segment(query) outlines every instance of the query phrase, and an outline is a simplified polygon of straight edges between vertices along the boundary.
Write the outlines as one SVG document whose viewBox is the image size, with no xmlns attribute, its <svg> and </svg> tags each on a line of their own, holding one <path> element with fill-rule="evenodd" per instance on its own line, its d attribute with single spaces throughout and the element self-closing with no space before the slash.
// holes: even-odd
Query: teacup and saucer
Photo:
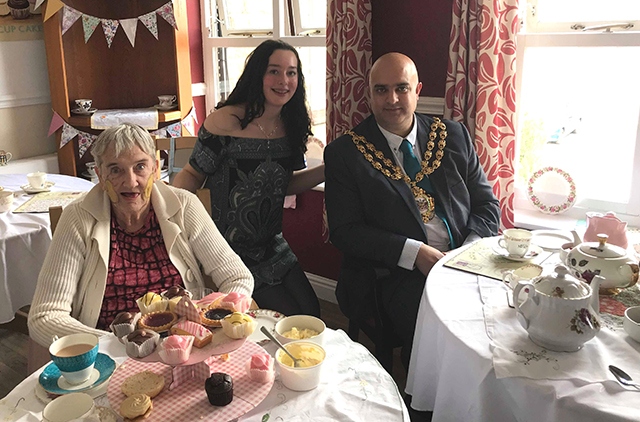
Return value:
<svg viewBox="0 0 640 422">
<path fill-rule="evenodd" d="M 503 235 L 494 246 L 493 250 L 496 254 L 513 261 L 528 261 L 538 256 L 538 255 L 544 251 L 538 246 L 531 243 L 532 234 L 529 230 L 521 229 L 508 229 L 503 232 Z"/>
</svg>

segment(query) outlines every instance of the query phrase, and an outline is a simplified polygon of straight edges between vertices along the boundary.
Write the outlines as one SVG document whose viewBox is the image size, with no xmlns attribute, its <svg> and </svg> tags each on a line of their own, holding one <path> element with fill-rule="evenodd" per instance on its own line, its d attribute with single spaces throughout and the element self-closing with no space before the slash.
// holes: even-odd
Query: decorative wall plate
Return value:
<svg viewBox="0 0 640 422">
<path fill-rule="evenodd" d="M 527 193 L 529 199 L 534 206 L 540 211 L 547 214 L 558 214 L 566 211 L 573 206 L 576 200 L 576 186 L 571 176 L 565 171 L 556 167 L 547 166 L 537 171 L 529 178 Z M 565 198 L 558 203 L 550 204 L 543 202 L 540 196 L 540 191 L 534 187 L 542 180 L 547 178 L 551 178 L 555 181 L 568 185 L 568 192 Z"/>
</svg>

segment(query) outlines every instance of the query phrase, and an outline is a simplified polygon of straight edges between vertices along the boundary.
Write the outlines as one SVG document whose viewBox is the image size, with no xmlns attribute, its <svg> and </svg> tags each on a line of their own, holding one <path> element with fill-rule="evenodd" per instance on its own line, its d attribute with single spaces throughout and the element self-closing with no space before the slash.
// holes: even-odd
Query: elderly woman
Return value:
<svg viewBox="0 0 640 422">
<path fill-rule="evenodd" d="M 178 284 L 188 289 L 204 286 L 203 273 L 210 276 L 221 292 L 237 292 L 250 296 L 254 286 L 251 273 L 223 238 L 198 198 L 188 191 L 172 187 L 156 180 L 157 161 L 154 141 L 146 130 L 134 124 L 123 124 L 104 131 L 97 139 L 92 150 L 99 182 L 87 195 L 65 208 L 58 225 L 39 277 L 28 320 L 30 336 L 40 344 L 48 346 L 53 336 L 87 331 L 102 336 L 117 313 L 124 311 L 137 311 L 136 299 L 148 292 L 160 292 Z"/>
</svg>

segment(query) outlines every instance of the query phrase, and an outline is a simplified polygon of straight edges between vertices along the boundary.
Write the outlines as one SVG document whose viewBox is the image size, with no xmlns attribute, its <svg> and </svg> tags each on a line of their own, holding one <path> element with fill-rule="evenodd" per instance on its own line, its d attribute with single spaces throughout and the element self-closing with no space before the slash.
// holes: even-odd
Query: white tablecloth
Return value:
<svg viewBox="0 0 640 422">
<path fill-rule="evenodd" d="M 283 386 L 277 376 L 273 387 L 263 402 L 238 421 L 261 422 L 268 412 L 270 421 L 282 420 L 289 421 L 410 421 L 406 407 L 394 381 L 365 347 L 350 340 L 343 331 L 326 329 L 323 346 L 327 353 L 327 359 L 323 365 L 320 384 L 316 389 L 306 392 L 294 392 Z M 33 393 L 38 381 L 40 370 L 31 375 L 20 384 L 0 402 L 0 420 L 39 422 L 44 405 Z M 110 335 L 100 339 L 100 352 L 109 354 L 119 365 L 126 360 L 123 347 L 114 336 Z M 96 398 L 96 404 L 104 406 L 109 406 L 106 394 Z M 273 355 L 275 351 L 274 345 L 269 343 L 264 347 Z M 13 411 L 18 403 L 17 411 Z"/>
<path fill-rule="evenodd" d="M 11 211 L 0 213 L 0 324 L 13 320 L 16 311 L 25 305 L 30 304 L 34 293 L 38 275 L 51 240 L 50 225 L 48 213 L 12 213 L 15 209 L 32 197 L 23 192 L 20 186 L 27 184 L 26 174 L 0 174 L 0 184 L 5 190 L 14 191 L 16 196 Z M 90 181 L 72 176 L 49 174 L 47 180 L 56 183 L 50 190 L 55 191 L 87 191 L 94 186 Z"/>
<path fill-rule="evenodd" d="M 560 421 L 564 422 L 611 421 L 640 421 L 640 391 L 623 389 L 613 378 L 600 382 L 588 382 L 577 380 L 536 380 L 520 377 L 497 379 L 493 369 L 491 343 L 486 331 L 482 300 L 478 285 L 478 276 L 442 266 L 445 258 L 433 268 L 428 277 L 420 306 L 407 383 L 406 392 L 412 395 L 412 407 L 417 410 L 433 410 L 433 422 L 446 421 L 520 421 Z M 640 380 L 640 345 L 622 334 L 636 352 L 637 365 L 623 368 L 634 378 Z"/>
</svg>

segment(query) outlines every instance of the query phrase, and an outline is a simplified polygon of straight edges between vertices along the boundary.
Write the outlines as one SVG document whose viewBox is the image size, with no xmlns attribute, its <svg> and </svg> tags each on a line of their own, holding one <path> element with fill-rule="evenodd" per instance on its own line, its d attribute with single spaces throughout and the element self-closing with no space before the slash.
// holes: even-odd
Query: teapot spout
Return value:
<svg viewBox="0 0 640 422">
<path fill-rule="evenodd" d="M 576 246 L 577 246 L 582 243 L 582 240 L 580 236 L 577 232 L 576 230 L 571 230 L 571 233 L 573 237 L 573 245 Z"/>
<path fill-rule="evenodd" d="M 597 274 L 592 280 L 590 284 L 592 290 L 592 294 L 591 303 L 593 310 L 599 314 L 600 313 L 599 290 L 601 285 L 605 280 L 605 278 Z"/>
</svg>

